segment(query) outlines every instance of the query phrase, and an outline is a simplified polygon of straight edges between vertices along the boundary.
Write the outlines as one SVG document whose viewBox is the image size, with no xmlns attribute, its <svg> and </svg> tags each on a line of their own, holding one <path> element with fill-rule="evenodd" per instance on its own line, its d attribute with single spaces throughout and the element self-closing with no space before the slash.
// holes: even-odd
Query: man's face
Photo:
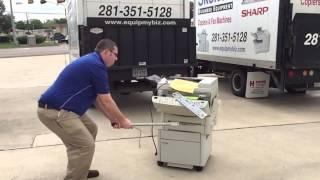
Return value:
<svg viewBox="0 0 320 180">
<path fill-rule="evenodd" d="M 113 50 L 111 50 L 107 49 L 102 52 L 102 57 L 107 66 L 107 67 L 111 67 L 118 59 L 118 48 L 116 47 L 114 47 Z"/>
</svg>

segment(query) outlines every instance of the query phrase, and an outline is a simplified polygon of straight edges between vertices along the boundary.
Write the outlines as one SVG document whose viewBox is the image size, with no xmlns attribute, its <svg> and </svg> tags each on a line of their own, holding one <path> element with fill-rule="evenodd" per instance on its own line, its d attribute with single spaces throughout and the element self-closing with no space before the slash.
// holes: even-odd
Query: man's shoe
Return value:
<svg viewBox="0 0 320 180">
<path fill-rule="evenodd" d="M 92 178 L 100 176 L 99 175 L 99 171 L 97 170 L 89 170 L 87 177 L 88 178 Z"/>
</svg>

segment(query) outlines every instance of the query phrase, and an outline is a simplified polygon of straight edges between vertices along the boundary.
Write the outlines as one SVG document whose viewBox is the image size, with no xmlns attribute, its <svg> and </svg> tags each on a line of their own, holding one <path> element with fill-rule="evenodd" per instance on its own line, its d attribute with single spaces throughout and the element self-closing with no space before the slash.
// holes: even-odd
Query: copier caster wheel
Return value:
<svg viewBox="0 0 320 180">
<path fill-rule="evenodd" d="M 157 161 L 158 166 L 162 167 L 165 166 L 165 163 L 160 161 Z"/>
<path fill-rule="evenodd" d="M 199 172 L 203 170 L 203 167 L 201 166 L 194 166 L 193 169 Z"/>
</svg>

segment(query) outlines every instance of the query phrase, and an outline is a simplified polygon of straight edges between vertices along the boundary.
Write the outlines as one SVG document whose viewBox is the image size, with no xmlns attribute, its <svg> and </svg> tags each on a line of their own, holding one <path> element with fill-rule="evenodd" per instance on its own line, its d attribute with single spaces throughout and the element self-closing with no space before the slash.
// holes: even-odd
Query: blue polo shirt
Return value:
<svg viewBox="0 0 320 180">
<path fill-rule="evenodd" d="M 79 58 L 68 65 L 59 75 L 53 85 L 49 87 L 47 91 L 40 97 L 39 102 L 46 104 L 57 109 L 62 109 L 66 110 L 71 111 L 81 116 L 90 108 L 96 99 L 97 94 L 105 94 L 109 93 L 109 85 L 107 72 L 107 68 L 100 55 L 98 52 L 93 52 Z"/>
</svg>

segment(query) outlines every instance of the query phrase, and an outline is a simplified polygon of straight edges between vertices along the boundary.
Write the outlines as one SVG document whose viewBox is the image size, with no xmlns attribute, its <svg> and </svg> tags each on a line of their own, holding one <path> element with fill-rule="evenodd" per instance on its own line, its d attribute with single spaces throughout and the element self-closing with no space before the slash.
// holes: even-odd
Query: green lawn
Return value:
<svg viewBox="0 0 320 180">
<path fill-rule="evenodd" d="M 13 43 L 0 43 L 0 49 L 11 48 L 13 48 L 20 47 L 18 46 Z"/>
<path fill-rule="evenodd" d="M 27 45 L 16 45 L 12 42 L 8 43 L 0 43 L 0 49 L 14 48 L 18 48 L 31 47 Z M 37 46 L 31 46 L 33 47 L 51 46 L 57 46 L 58 44 L 59 43 L 55 43 L 52 41 L 46 41 L 40 44 L 35 45 Z"/>
</svg>

